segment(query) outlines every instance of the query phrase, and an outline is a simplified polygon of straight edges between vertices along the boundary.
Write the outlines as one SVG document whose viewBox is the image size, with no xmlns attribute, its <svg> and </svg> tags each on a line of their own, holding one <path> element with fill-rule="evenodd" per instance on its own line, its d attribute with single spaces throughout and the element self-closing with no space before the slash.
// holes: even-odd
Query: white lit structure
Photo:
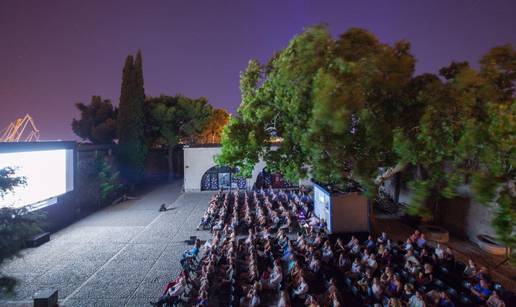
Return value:
<svg viewBox="0 0 516 307">
<path fill-rule="evenodd" d="M 24 206 L 39 207 L 50 205 L 57 202 L 57 197 L 73 190 L 74 186 L 74 151 L 68 142 L 44 142 L 40 143 L 0 143 L 0 169 L 8 167 L 15 169 L 15 177 L 22 177 L 27 181 L 25 185 L 15 187 L 13 191 L 7 193 L 3 199 L 0 199 L 0 207 L 10 206 L 19 208 Z"/>
</svg>

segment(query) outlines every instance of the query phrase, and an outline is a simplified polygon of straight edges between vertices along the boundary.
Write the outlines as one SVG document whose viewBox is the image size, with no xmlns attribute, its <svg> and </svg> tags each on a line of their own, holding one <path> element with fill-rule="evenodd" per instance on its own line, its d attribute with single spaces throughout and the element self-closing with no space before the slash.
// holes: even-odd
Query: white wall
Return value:
<svg viewBox="0 0 516 307">
<path fill-rule="evenodd" d="M 192 147 L 184 146 L 184 192 L 199 192 L 201 189 L 201 183 L 202 177 L 207 170 L 216 165 L 214 161 L 215 156 L 221 153 L 221 147 Z M 255 183 L 257 176 L 266 165 L 265 161 L 261 159 L 255 166 L 252 173 L 252 178 L 247 179 L 247 188 L 252 187 Z M 300 185 L 312 185 L 311 181 L 306 179 L 304 180 L 300 180 Z M 276 146 L 271 147 L 275 148 Z"/>
<path fill-rule="evenodd" d="M 205 172 L 212 167 L 215 166 L 214 156 L 220 153 L 221 149 L 220 147 L 184 147 L 184 190 L 187 192 L 200 191 L 201 179 Z"/>
<path fill-rule="evenodd" d="M 199 192 L 201 189 L 201 183 L 202 177 L 207 170 L 216 165 L 213 158 L 221 152 L 221 147 L 190 147 L 184 146 L 184 190 L 187 192 Z M 252 188 L 259 173 L 267 164 L 261 159 L 255 166 L 252 174 L 252 178 L 247 180 L 247 186 Z"/>
</svg>

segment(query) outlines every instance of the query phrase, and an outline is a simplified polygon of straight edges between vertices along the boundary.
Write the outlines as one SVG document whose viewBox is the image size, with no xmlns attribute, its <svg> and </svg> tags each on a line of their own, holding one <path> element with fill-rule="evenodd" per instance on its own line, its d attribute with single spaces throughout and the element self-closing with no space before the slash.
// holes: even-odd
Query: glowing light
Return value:
<svg viewBox="0 0 516 307">
<path fill-rule="evenodd" d="M 73 180 L 67 172 L 67 168 L 71 166 L 72 151 L 63 149 L 53 150 L 20 152 L 0 153 L 0 169 L 6 167 L 11 167 L 15 169 L 15 175 L 25 177 L 27 185 L 15 187 L 14 191 L 5 195 L 4 199 L 0 199 L 0 207 L 10 206 L 21 207 L 41 202 L 63 194 L 73 189 Z M 73 177 L 73 166 L 70 170 Z"/>
</svg>

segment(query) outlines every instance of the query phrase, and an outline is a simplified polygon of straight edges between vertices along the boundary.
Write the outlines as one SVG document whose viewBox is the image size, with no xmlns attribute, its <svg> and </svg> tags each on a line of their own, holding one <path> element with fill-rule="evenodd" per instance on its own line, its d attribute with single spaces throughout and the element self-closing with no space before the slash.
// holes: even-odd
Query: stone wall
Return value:
<svg viewBox="0 0 516 307">
<path fill-rule="evenodd" d="M 484 206 L 476 202 L 472 199 L 470 189 L 466 186 L 461 186 L 458 191 L 460 196 L 450 199 L 444 199 L 439 202 L 437 206 L 436 223 L 441 226 L 445 227 L 452 234 L 471 241 L 476 242 L 476 236 L 480 234 L 486 234 L 491 236 L 495 236 L 495 232 L 491 224 L 491 219 L 493 216 L 493 208 Z M 385 192 L 394 198 L 395 190 L 394 180 L 390 180 L 385 182 L 383 187 Z M 409 203 L 411 196 L 411 190 L 401 189 L 399 197 L 399 202 Z"/>
<path fill-rule="evenodd" d="M 58 197 L 58 200 L 56 204 L 41 209 L 42 212 L 46 213 L 45 228 L 50 231 L 55 231 L 64 227 L 90 213 L 97 210 L 102 207 L 111 203 L 118 195 L 114 195 L 110 198 L 103 200 L 100 196 L 98 177 L 99 165 L 102 160 L 107 161 L 116 170 L 117 166 L 114 154 L 115 145 L 90 145 L 78 144 L 75 150 L 74 185 L 74 190 Z"/>
<path fill-rule="evenodd" d="M 443 200 L 438 204 L 437 219 L 437 223 L 443 226 L 453 234 L 476 243 L 476 236 L 480 234 L 486 234 L 495 237 L 496 235 L 491 223 L 491 219 L 493 215 L 492 208 L 481 205 L 469 197 L 460 196 L 450 199 Z"/>
</svg>

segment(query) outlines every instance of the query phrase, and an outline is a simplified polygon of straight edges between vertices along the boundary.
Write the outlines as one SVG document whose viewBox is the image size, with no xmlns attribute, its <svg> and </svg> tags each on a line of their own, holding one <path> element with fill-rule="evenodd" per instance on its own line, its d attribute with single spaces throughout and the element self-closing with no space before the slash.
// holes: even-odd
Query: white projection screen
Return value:
<svg viewBox="0 0 516 307">
<path fill-rule="evenodd" d="M 26 184 L 21 186 L 15 187 L 13 191 L 6 194 L 2 200 L 0 197 L 0 207 L 15 207 L 19 208 L 24 206 L 39 207 L 50 205 L 56 202 L 56 197 L 73 190 L 74 149 L 58 148 L 36 150 L 24 149 L 11 152 L 0 151 L 0 169 L 7 167 L 12 167 L 15 171 L 15 176 L 20 176 L 25 178 Z"/>
</svg>

